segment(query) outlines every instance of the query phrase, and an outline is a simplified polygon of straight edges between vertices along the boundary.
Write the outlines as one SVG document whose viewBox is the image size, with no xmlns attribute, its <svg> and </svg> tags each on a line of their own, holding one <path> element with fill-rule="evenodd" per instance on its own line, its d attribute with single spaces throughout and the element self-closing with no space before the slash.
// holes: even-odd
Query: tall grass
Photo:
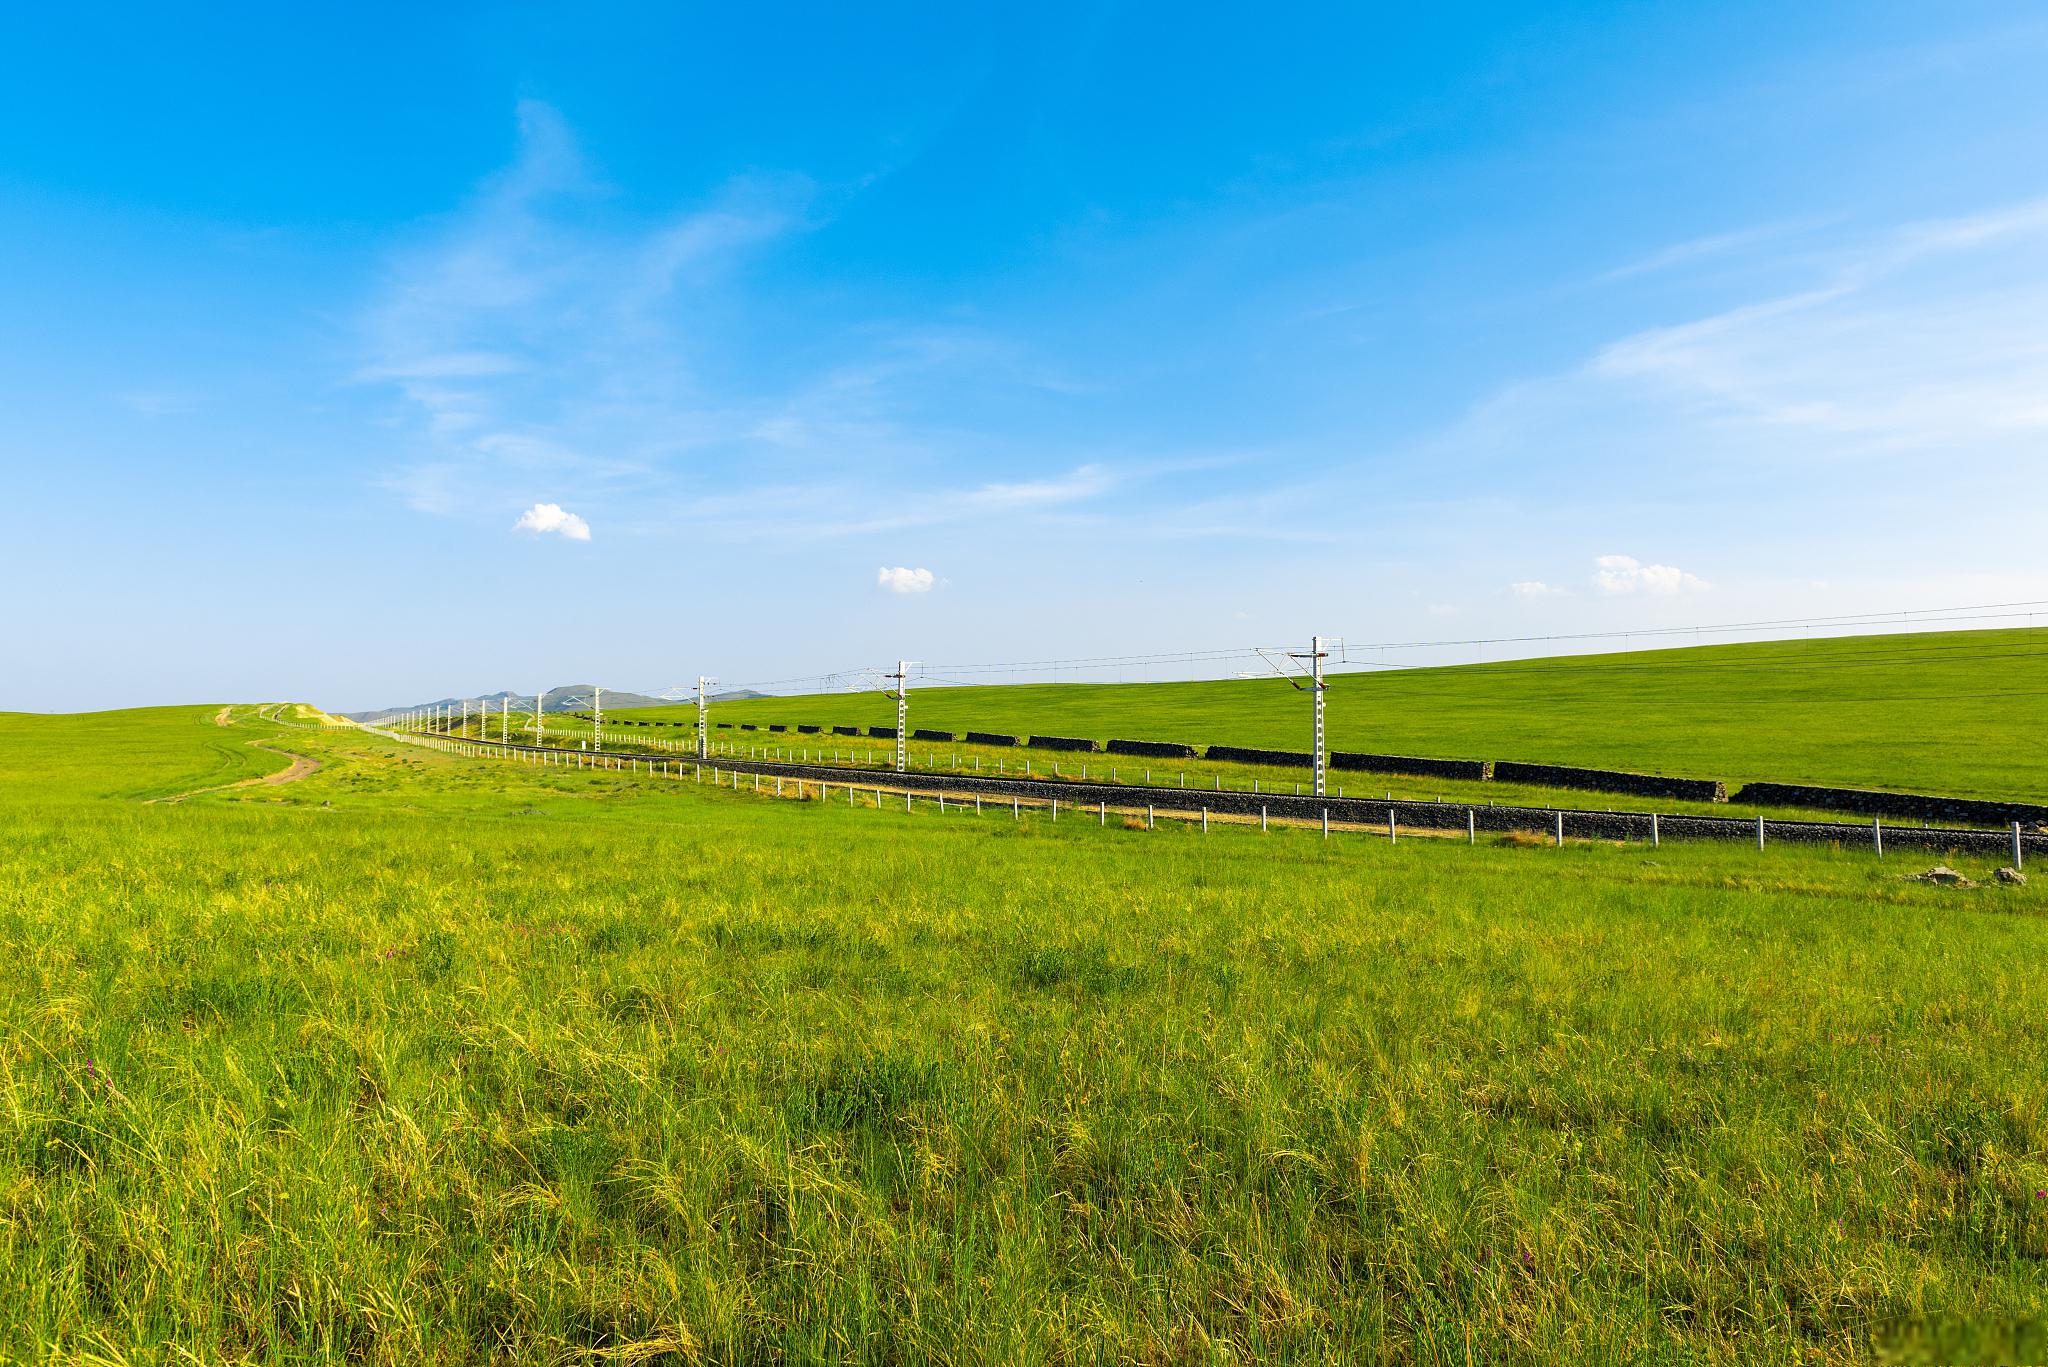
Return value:
<svg viewBox="0 0 2048 1367">
<path fill-rule="evenodd" d="M 0 954 L 0 1359 L 154 1361 L 1752 1362 L 1861 1359 L 1900 1322 L 1977 1324 L 1984 1352 L 2025 1344 L 2048 1285 L 2048 1096 L 2040 889 L 1922 887 L 1859 853 L 1320 840 L 1310 832 L 1194 831 L 768 801 L 669 781 L 463 760 L 351 731 L 234 726 L 325 762 L 305 781 L 146 807 L 121 796 L 123 763 L 57 742 L 105 723 L 0 719 Z M 163 713 L 150 783 L 213 774 L 192 713 Z"/>
</svg>

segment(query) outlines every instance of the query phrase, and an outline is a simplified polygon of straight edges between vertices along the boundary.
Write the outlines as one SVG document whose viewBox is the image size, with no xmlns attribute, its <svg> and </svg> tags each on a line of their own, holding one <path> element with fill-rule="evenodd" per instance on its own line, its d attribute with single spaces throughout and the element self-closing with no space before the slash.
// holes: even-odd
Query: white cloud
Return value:
<svg viewBox="0 0 2048 1367">
<path fill-rule="evenodd" d="M 1612 595 L 1642 593 L 1666 596 L 1707 589 L 1709 585 L 1697 576 L 1673 566 L 1658 564 L 1645 564 L 1627 555 L 1604 555 L 1597 557 L 1593 584 L 1601 592 Z"/>
<path fill-rule="evenodd" d="M 1511 591 L 1517 598 L 1532 599 L 1567 595 L 1569 590 L 1540 581 L 1516 581 L 1509 586 Z"/>
<path fill-rule="evenodd" d="M 552 503 L 537 503 L 523 513 L 513 529 L 538 533 L 558 533 L 568 540 L 587 541 L 591 539 L 590 527 L 583 518 Z"/>
<path fill-rule="evenodd" d="M 895 567 L 883 567 L 878 570 L 877 583 L 880 588 L 897 594 L 929 593 L 936 581 L 931 570 L 923 568 Z"/>
</svg>

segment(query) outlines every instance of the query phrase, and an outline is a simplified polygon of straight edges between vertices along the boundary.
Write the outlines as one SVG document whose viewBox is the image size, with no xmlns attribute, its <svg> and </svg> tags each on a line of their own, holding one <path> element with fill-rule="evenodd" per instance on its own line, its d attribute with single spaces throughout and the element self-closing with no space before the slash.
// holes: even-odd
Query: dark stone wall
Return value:
<svg viewBox="0 0 2048 1367">
<path fill-rule="evenodd" d="M 1493 763 L 1494 781 L 1585 790 L 1615 792 L 1705 802 L 1726 802 L 1725 784 L 1717 780 L 1686 779 L 1618 771 L 1504 761 Z"/>
<path fill-rule="evenodd" d="M 1214 761 L 1289 767 L 1313 768 L 1313 758 L 1310 753 L 1211 745 L 1204 752 L 1204 758 Z"/>
<path fill-rule="evenodd" d="M 912 739 L 939 742 L 951 742 L 955 740 L 955 736 L 953 732 L 929 729 L 914 729 L 912 733 Z"/>
<path fill-rule="evenodd" d="M 976 731 L 969 731 L 964 734 L 967 743 L 1001 747 L 1016 746 L 1022 742 L 1018 736 Z"/>
<path fill-rule="evenodd" d="M 1491 761 L 1454 760 L 1396 756 L 1353 752 L 1331 751 L 1328 756 L 1331 769 L 1402 775 L 1423 776 L 1470 781 L 1487 781 L 1493 777 L 1495 766 Z"/>
<path fill-rule="evenodd" d="M 879 738 L 895 739 L 897 734 L 897 727 L 871 726 L 867 730 L 868 737 Z"/>
<path fill-rule="evenodd" d="M 802 724 L 798 724 L 797 729 L 798 733 L 803 734 L 817 734 L 821 731 L 821 727 L 817 725 Z"/>
<path fill-rule="evenodd" d="M 1197 756 L 1196 747 L 1186 744 L 1113 739 L 1107 742 L 1106 748 L 1110 753 L 1149 757 L 1190 759 Z"/>
<path fill-rule="evenodd" d="M 2033 804 L 1763 782 L 1747 784 L 1734 796 L 1736 801 L 1763 806 L 1803 807 L 1911 819 L 2008 825 L 2013 822 L 2037 826 L 2048 822 L 2048 806 Z"/>
<path fill-rule="evenodd" d="M 1094 753 L 1100 749 L 1098 742 L 1090 739 L 1034 735 L 1029 738 L 1029 744 L 1032 748 L 1074 752 Z"/>
<path fill-rule="evenodd" d="M 860 732 L 858 727 L 850 726 L 835 726 L 831 728 L 833 734 L 843 736 L 858 736 Z"/>
</svg>

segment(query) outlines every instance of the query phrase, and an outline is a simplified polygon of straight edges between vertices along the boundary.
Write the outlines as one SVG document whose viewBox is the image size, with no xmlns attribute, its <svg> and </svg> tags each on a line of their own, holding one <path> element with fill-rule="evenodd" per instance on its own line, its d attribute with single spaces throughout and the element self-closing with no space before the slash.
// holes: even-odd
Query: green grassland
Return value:
<svg viewBox="0 0 2048 1367">
<path fill-rule="evenodd" d="M 2048 1278 L 2048 900 L 2040 887 L 1930 888 L 1859 851 L 1409 841 L 1081 822 L 765 799 L 671 780 L 467 759 L 273 709 L 162 711 L 0 721 L 0 1361 L 485 1363 L 1858 1362 L 1928 1324 L 1916 1361 L 2040 1360 Z M 150 804 L 140 800 L 282 769 L 251 741 L 321 761 L 307 778 Z"/>
<path fill-rule="evenodd" d="M 1623 769 L 1730 781 L 1770 780 L 2048 802 L 2048 745 L 2041 744 L 2041 717 L 2048 704 L 2048 628 L 1799 640 L 1338 675 L 1328 691 L 1328 737 L 1332 749 L 1447 758 L 1511 760 Z M 1308 709 L 1303 693 L 1278 679 L 1152 684 L 1043 684 L 920 688 L 913 693 L 913 725 L 948 731 L 976 730 L 1307 749 Z M 895 704 L 874 693 L 734 701 L 715 706 L 720 721 L 893 725 Z M 617 717 L 693 718 L 693 707 L 616 712 Z"/>
</svg>

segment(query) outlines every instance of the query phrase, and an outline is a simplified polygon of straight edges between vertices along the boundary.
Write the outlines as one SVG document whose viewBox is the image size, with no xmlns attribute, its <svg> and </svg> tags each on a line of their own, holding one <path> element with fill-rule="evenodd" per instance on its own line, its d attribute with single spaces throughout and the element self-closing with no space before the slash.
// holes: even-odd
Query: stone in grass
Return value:
<svg viewBox="0 0 2048 1367">
<path fill-rule="evenodd" d="M 1956 870 L 1945 865 L 1938 865 L 1922 873 L 1902 875 L 1903 881 L 1915 881 L 1968 888 L 1977 886 L 1975 882 Z"/>
<path fill-rule="evenodd" d="M 2001 883 L 2024 886 L 2027 881 L 2025 874 L 2019 870 L 2011 867 L 2000 867 L 1995 874 L 1996 880 Z"/>
</svg>

